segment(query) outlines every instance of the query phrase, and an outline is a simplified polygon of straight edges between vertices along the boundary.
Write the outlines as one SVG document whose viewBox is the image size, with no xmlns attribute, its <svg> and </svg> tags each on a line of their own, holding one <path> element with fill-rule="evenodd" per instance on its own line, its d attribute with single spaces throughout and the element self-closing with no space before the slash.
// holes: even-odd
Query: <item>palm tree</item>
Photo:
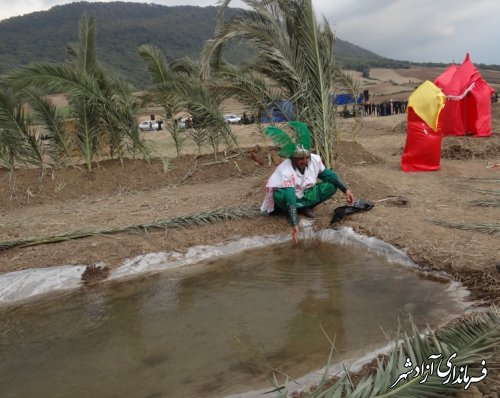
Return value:
<svg viewBox="0 0 500 398">
<path fill-rule="evenodd" d="M 74 134 L 77 149 L 83 157 L 90 172 L 92 168 L 92 163 L 98 156 L 103 154 L 103 150 L 107 147 L 113 158 L 117 153 L 120 157 L 126 150 L 139 151 L 144 155 L 148 154 L 137 130 L 135 113 L 137 108 L 130 87 L 126 83 L 119 79 L 106 75 L 101 68 L 97 59 L 96 48 L 95 19 L 85 14 L 80 21 L 79 41 L 77 47 L 67 46 L 69 59 L 66 63 L 60 64 L 39 63 L 30 65 L 6 77 L 8 82 L 21 88 L 30 87 L 36 87 L 47 92 L 64 93 L 68 98 L 72 115 L 75 119 L 75 130 L 65 134 Z"/>
<path fill-rule="evenodd" d="M 72 150 L 73 144 L 66 128 L 65 119 L 50 100 L 43 96 L 41 92 L 30 89 L 24 89 L 20 91 L 24 102 L 28 105 L 31 110 L 30 123 L 37 125 L 44 126 L 46 130 L 39 136 L 44 138 L 43 152 L 51 162 L 51 166 L 65 165 L 72 158 Z"/>
<path fill-rule="evenodd" d="M 23 99 L 20 95 L 3 84 L 0 88 L 0 165 L 14 171 L 16 164 L 20 163 L 34 165 L 40 167 L 44 167 L 44 148 L 40 138 L 36 133 L 36 129 L 30 126 L 29 120 L 25 111 Z"/>
<path fill-rule="evenodd" d="M 252 67 L 246 66 L 236 66 L 226 63 L 219 65 L 216 71 L 216 75 L 211 75 L 206 84 L 210 86 L 212 91 L 225 98 L 234 98 L 244 105 L 250 113 L 260 115 L 267 115 L 272 120 L 268 104 L 273 103 L 282 98 L 283 94 L 282 89 L 268 83 L 264 77 L 255 71 Z M 260 118 L 256 118 L 259 124 Z"/>
<path fill-rule="evenodd" d="M 316 148 L 327 164 L 331 166 L 335 157 L 334 147 L 338 136 L 335 108 L 332 102 L 332 89 L 336 83 L 344 87 L 349 83 L 347 88 L 357 92 L 357 87 L 349 76 L 340 70 L 335 63 L 334 54 L 334 46 L 335 38 L 326 20 L 318 23 L 311 0 L 244 0 L 251 10 L 244 10 L 240 15 L 224 21 L 224 11 L 232 0 L 221 0 L 218 24 L 213 38 L 208 40 L 203 51 L 203 64 L 206 78 L 210 75 L 211 67 L 220 65 L 224 46 L 233 39 L 247 40 L 257 51 L 257 56 L 253 64 L 253 70 L 267 78 L 282 90 L 283 97 L 292 102 L 295 107 L 297 119 L 305 121 L 311 128 Z"/>
<path fill-rule="evenodd" d="M 175 123 L 175 114 L 180 111 L 184 111 L 190 114 L 193 119 L 193 128 L 190 132 L 199 149 L 206 144 L 210 145 L 216 158 L 219 146 L 223 142 L 228 148 L 237 147 L 237 141 L 231 129 L 224 121 L 221 109 L 221 105 L 225 97 L 202 79 L 200 70 L 201 66 L 195 61 L 188 58 L 180 59 L 169 65 L 163 53 L 157 48 L 153 46 L 143 46 L 138 50 L 141 56 L 145 61 L 154 85 L 150 88 L 147 98 L 151 101 L 161 104 L 164 108 L 171 124 Z M 177 132 L 173 128 L 170 133 Z"/>
<path fill-rule="evenodd" d="M 184 130 L 177 121 L 176 115 L 183 110 L 180 104 L 174 102 L 167 96 L 162 95 L 161 89 L 155 89 L 163 86 L 174 80 L 175 78 L 161 50 L 154 46 L 144 45 L 138 49 L 139 54 L 143 59 L 145 63 L 153 84 L 153 88 L 143 96 L 143 103 L 156 103 L 161 105 L 164 109 L 166 120 L 164 121 L 165 127 L 170 133 L 175 145 L 177 156 L 180 156 L 183 143 L 187 137 Z"/>
</svg>

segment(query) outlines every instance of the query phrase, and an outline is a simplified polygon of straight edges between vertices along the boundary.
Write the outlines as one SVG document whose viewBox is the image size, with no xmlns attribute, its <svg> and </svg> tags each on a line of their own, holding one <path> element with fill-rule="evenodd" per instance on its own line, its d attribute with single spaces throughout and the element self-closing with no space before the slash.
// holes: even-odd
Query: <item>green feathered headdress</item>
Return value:
<svg viewBox="0 0 500 398">
<path fill-rule="evenodd" d="M 279 155 L 287 158 L 291 157 L 296 153 L 307 151 L 308 153 L 310 152 L 312 143 L 310 131 L 305 123 L 297 121 L 292 121 L 286 124 L 291 127 L 292 127 L 295 133 L 295 143 L 292 139 L 285 131 L 273 126 L 266 127 L 264 131 L 266 135 L 270 137 L 278 147 L 280 147 Z"/>
</svg>

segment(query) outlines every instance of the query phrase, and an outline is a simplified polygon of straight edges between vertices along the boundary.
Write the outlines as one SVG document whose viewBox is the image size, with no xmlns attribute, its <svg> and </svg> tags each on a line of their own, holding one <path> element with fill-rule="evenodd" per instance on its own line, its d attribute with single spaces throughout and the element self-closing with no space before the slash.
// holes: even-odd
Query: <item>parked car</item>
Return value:
<svg viewBox="0 0 500 398">
<path fill-rule="evenodd" d="M 228 114 L 224 115 L 224 120 L 228 123 L 233 124 L 237 124 L 241 123 L 242 119 L 241 117 L 234 114 Z"/>
<path fill-rule="evenodd" d="M 139 124 L 139 129 L 142 131 L 154 131 L 158 130 L 158 123 L 154 120 L 150 120 L 152 121 L 144 121 Z"/>
</svg>

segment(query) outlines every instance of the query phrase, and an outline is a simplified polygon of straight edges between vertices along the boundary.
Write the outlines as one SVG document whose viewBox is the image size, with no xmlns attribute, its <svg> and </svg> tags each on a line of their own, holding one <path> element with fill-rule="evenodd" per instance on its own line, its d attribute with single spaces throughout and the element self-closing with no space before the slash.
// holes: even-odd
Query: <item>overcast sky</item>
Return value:
<svg viewBox="0 0 500 398">
<path fill-rule="evenodd" d="M 319 16 L 324 16 L 329 22 L 339 38 L 360 46 L 382 56 L 400 60 L 427 62 L 461 63 L 466 53 L 470 52 L 472 63 L 500 64 L 500 0 L 312 0 Z M 53 6 L 73 2 L 66 0 L 0 0 L 0 20 L 37 11 L 47 10 Z M 167 5 L 194 5 L 201 6 L 216 5 L 218 0 L 157 0 L 152 3 Z M 232 0 L 230 7 L 242 7 L 244 3 L 240 0 Z"/>
</svg>

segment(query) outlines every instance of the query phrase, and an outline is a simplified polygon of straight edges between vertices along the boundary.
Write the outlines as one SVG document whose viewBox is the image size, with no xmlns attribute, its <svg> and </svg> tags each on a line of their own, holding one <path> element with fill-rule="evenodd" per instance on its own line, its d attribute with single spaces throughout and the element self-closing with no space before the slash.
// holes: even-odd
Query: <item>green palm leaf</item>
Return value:
<svg viewBox="0 0 500 398">
<path fill-rule="evenodd" d="M 260 114 L 267 112 L 267 105 L 283 97 L 282 92 L 279 88 L 270 87 L 264 79 L 251 68 L 245 68 L 235 67 L 231 65 L 224 65 L 218 72 L 216 77 L 212 76 L 208 82 L 211 92 L 224 98 L 235 98 L 244 105 L 251 113 Z"/>
<path fill-rule="evenodd" d="M 76 123 L 76 128 L 65 135 L 76 135 L 76 143 L 89 171 L 92 169 L 92 161 L 109 150 L 112 157 L 116 154 L 121 155 L 126 150 L 133 153 L 140 152 L 147 157 L 147 152 L 138 132 L 136 118 L 137 107 L 131 93 L 130 87 L 125 82 L 107 76 L 101 68 L 97 60 L 95 33 L 96 29 L 94 17 L 84 15 L 80 21 L 79 40 L 78 45 L 68 47 L 69 60 L 65 63 L 59 64 L 40 63 L 27 66 L 7 76 L 5 80 L 19 89 L 28 87 L 40 89 L 44 92 L 65 94 L 69 101 L 71 113 Z M 39 102 L 38 107 L 39 113 L 57 144 L 62 146 L 67 157 L 70 150 L 68 145 L 62 143 L 62 131 L 52 115 L 50 108 Z"/>
<path fill-rule="evenodd" d="M 80 71 L 86 72 L 100 79 L 104 77 L 98 65 L 96 47 L 96 30 L 95 19 L 87 14 L 84 14 L 80 20 L 79 29 L 79 36 L 78 49 L 76 53 L 76 60 L 77 66 Z"/>
<path fill-rule="evenodd" d="M 12 73 L 6 77 L 6 80 L 13 85 L 20 88 L 29 87 L 35 87 L 43 89 L 49 92 L 62 93 L 72 96 L 92 98 L 95 97 L 100 100 L 104 100 L 100 92 L 97 80 L 91 75 L 86 72 L 78 70 L 74 66 L 67 64 L 50 64 L 34 63 Z"/>
<path fill-rule="evenodd" d="M 219 146 L 223 141 L 228 148 L 238 147 L 235 135 L 223 118 L 221 108 L 222 102 L 225 98 L 222 91 L 217 89 L 212 85 L 203 80 L 200 69 L 200 65 L 195 61 L 185 58 L 176 62 L 171 66 L 166 65 L 164 57 L 158 49 L 149 47 L 142 49 L 140 53 L 148 64 L 155 83 L 149 92 L 148 99 L 162 104 L 171 120 L 171 125 L 175 124 L 173 117 L 178 111 L 182 110 L 190 114 L 195 122 L 195 128 L 190 130 L 189 133 L 196 143 L 200 152 L 202 145 L 209 144 L 212 148 L 216 157 Z M 176 143 L 180 142 L 177 128 L 175 126 L 171 132 Z"/>
<path fill-rule="evenodd" d="M 428 357 L 435 355 L 442 359 L 441 371 L 447 370 L 446 361 L 450 358 L 454 358 L 452 363 L 457 373 L 466 366 L 470 367 L 469 376 L 481 377 L 482 360 L 486 363 L 497 354 L 495 350 L 500 343 L 500 310 L 496 307 L 491 307 L 486 312 L 464 318 L 437 332 L 428 331 L 422 335 L 413 322 L 411 331 L 403 336 L 397 348 L 393 350 L 386 361 L 379 361 L 375 372 L 361 379 L 355 387 L 351 387 L 347 374 L 336 381 L 333 386 L 325 387 L 328 380 L 324 378 L 319 388 L 308 396 L 312 398 L 340 396 L 348 398 L 386 398 L 390 397 L 413 398 L 443 397 L 454 391 L 464 390 L 466 382 L 454 383 L 456 377 L 445 384 L 445 379 L 438 376 L 436 368 L 432 372 L 425 367 L 435 360 Z M 412 363 L 411 367 L 404 366 L 409 359 Z M 411 372 L 406 379 L 399 376 Z M 415 371 L 418 365 L 422 371 Z"/>
<path fill-rule="evenodd" d="M 72 144 L 64 124 L 64 118 L 58 114 L 57 110 L 50 100 L 43 97 L 32 90 L 26 89 L 21 92 L 26 98 L 33 112 L 33 120 L 46 126 L 46 137 L 45 146 L 50 157 L 55 164 L 61 163 L 61 155 L 64 154 L 66 159 L 70 159 L 72 155 Z"/>
<path fill-rule="evenodd" d="M 30 122 L 25 112 L 21 97 L 8 89 L 0 89 L 0 161 L 11 170 L 14 170 L 16 162 L 33 165 L 40 167 L 44 167 L 44 150 L 42 142 L 36 133 L 36 129 L 30 126 Z"/>
<path fill-rule="evenodd" d="M 140 56 L 142 57 L 146 64 L 146 67 L 151 77 L 154 84 L 159 84 L 166 83 L 172 80 L 172 74 L 169 69 L 168 64 L 165 57 L 159 48 L 149 45 L 142 45 L 138 51 Z"/>
<path fill-rule="evenodd" d="M 96 230 L 75 230 L 52 236 L 36 237 L 20 239 L 13 241 L 8 241 L 0 242 L 0 251 L 7 250 L 17 247 L 26 247 L 50 243 L 55 243 L 75 239 L 99 235 L 105 235 L 123 232 L 138 231 L 148 231 L 161 229 L 178 228 L 185 228 L 209 225 L 213 223 L 244 218 L 255 218 L 263 215 L 258 207 L 235 207 L 233 208 L 220 208 L 208 211 L 180 216 L 168 219 L 157 220 L 147 223 L 128 225 Z"/>
<path fill-rule="evenodd" d="M 252 65 L 252 69 L 266 78 L 269 84 L 279 88 L 284 98 L 294 104 L 297 120 L 303 121 L 310 127 L 314 144 L 326 164 L 332 166 L 335 156 L 335 146 L 339 136 L 336 120 L 336 115 L 331 93 L 338 70 L 335 63 L 334 50 L 335 37 L 326 20 L 318 23 L 311 0 L 269 0 L 265 1 L 243 0 L 250 9 L 228 20 L 224 20 L 224 9 L 229 6 L 230 0 L 218 2 L 221 7 L 216 30 L 213 37 L 207 41 L 202 53 L 205 76 L 210 76 L 214 65 L 218 66 L 222 64 L 223 47 L 236 38 L 246 41 L 257 50 L 257 56 Z"/>
</svg>

